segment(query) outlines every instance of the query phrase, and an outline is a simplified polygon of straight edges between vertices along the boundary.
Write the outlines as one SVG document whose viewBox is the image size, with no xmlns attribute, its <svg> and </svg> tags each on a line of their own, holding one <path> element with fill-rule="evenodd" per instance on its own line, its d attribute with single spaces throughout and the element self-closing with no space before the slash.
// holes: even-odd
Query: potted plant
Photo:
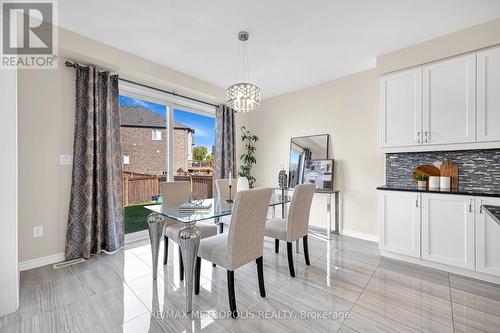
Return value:
<svg viewBox="0 0 500 333">
<path fill-rule="evenodd" d="M 416 175 L 417 187 L 420 189 L 426 189 L 428 177 L 428 175 L 420 173 Z"/>
<path fill-rule="evenodd" d="M 256 149 L 255 144 L 259 139 L 256 135 L 253 134 L 244 127 L 242 127 L 241 130 L 242 132 L 241 139 L 245 146 L 246 151 L 240 158 L 243 163 L 240 167 L 239 176 L 248 178 L 249 186 L 252 189 L 256 180 L 251 174 L 251 169 L 256 163 L 255 153 Z"/>
</svg>

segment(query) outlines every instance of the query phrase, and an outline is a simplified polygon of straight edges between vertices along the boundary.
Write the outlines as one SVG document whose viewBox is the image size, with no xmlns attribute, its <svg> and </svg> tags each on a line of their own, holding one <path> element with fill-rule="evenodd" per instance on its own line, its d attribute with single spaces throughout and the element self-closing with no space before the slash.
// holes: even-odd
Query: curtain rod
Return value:
<svg viewBox="0 0 500 333">
<path fill-rule="evenodd" d="M 187 96 L 180 94 L 177 93 L 173 91 L 169 91 L 154 87 L 136 82 L 129 80 L 121 78 L 118 80 L 140 86 L 146 88 L 161 92 L 178 97 L 189 100 L 207 105 L 214 107 L 216 107 L 219 105 L 208 102 Z M 79 68 L 84 68 L 86 67 L 70 61 L 65 61 L 65 63 L 66 67 Z"/>
</svg>

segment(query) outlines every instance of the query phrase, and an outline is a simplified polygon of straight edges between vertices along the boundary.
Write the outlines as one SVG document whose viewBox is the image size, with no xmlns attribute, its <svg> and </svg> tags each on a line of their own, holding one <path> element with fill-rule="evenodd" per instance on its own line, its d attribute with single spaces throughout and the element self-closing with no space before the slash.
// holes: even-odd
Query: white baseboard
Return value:
<svg viewBox="0 0 500 333">
<path fill-rule="evenodd" d="M 57 254 L 51 255 L 44 257 L 29 260 L 18 263 L 19 271 L 24 271 L 36 268 L 61 262 L 65 261 L 65 253 L 59 253 Z M 125 236 L 125 243 L 133 242 L 149 238 L 148 230 L 144 230 L 138 232 L 127 234 Z"/>
<path fill-rule="evenodd" d="M 65 261 L 65 254 L 63 253 L 60 253 L 56 254 L 43 257 L 29 260 L 21 262 L 18 263 L 19 271 L 24 271 L 40 267 L 57 263 L 64 261 Z"/>
<path fill-rule="evenodd" d="M 488 274 L 470 270 L 451 266 L 443 264 L 431 262 L 417 258 L 410 257 L 403 255 L 381 250 L 381 255 L 389 258 L 403 261 L 418 265 L 419 265 L 451 273 L 468 277 L 496 284 L 500 284 L 500 277 Z"/>
<path fill-rule="evenodd" d="M 149 239 L 149 231 L 147 230 L 143 230 L 137 232 L 125 234 L 124 244 L 125 242 L 125 244 L 142 240 L 147 239 Z"/>
<path fill-rule="evenodd" d="M 366 233 L 355 231 L 354 230 L 342 229 L 339 234 L 346 236 L 360 239 L 374 242 L 378 243 L 379 239 L 378 235 L 377 235 Z"/>
</svg>

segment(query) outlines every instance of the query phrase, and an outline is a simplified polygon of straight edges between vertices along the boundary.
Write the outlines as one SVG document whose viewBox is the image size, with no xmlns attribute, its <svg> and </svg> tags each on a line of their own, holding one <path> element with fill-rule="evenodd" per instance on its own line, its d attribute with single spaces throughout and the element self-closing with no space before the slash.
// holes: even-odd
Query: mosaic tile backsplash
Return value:
<svg viewBox="0 0 500 333">
<path fill-rule="evenodd" d="M 459 165 L 459 177 L 458 184 L 459 190 L 500 190 L 500 149 L 490 149 L 488 150 L 476 150 L 456 151 L 434 152 L 393 153 L 386 154 L 386 185 L 397 186 L 412 186 L 414 183 L 411 178 L 411 174 L 417 166 L 424 164 L 434 164 L 434 162 L 445 162 L 450 156 L 453 163 Z"/>
</svg>

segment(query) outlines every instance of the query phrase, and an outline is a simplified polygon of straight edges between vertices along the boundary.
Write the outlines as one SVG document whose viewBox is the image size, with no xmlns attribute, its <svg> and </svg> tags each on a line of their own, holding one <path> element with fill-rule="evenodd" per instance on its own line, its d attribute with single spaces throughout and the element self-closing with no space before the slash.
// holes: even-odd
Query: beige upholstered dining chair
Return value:
<svg viewBox="0 0 500 333">
<path fill-rule="evenodd" d="M 216 187 L 217 197 L 220 201 L 224 200 L 229 199 L 229 179 L 216 179 Z M 226 216 L 219 219 L 219 232 L 222 233 L 225 225 L 229 225 L 231 219 L 230 216 Z M 238 181 L 236 178 L 231 178 L 231 200 L 235 198 L 237 191 L 237 187 Z"/>
<path fill-rule="evenodd" d="M 216 182 L 216 187 L 217 195 L 220 200 L 224 200 L 229 199 L 229 179 L 217 179 Z M 234 199 L 236 195 L 237 189 L 237 179 L 232 177 L 231 182 L 231 199 L 235 200 Z"/>
<path fill-rule="evenodd" d="M 246 190 L 250 189 L 248 178 L 239 176 L 237 180 L 237 185 L 236 189 L 237 193 L 239 191 Z"/>
<path fill-rule="evenodd" d="M 228 232 L 207 238 L 201 240 L 195 270 L 195 295 L 199 294 L 201 258 L 205 259 L 226 269 L 230 310 L 233 318 L 237 317 L 235 292 L 234 289 L 234 270 L 254 260 L 256 260 L 260 293 L 261 297 L 265 297 L 265 291 L 263 271 L 263 251 L 264 231 L 265 221 L 272 193 L 272 189 L 268 188 L 255 189 L 238 192 L 236 196 Z"/>
<path fill-rule="evenodd" d="M 160 184 L 160 188 L 162 197 L 162 206 L 176 208 L 188 201 L 191 193 L 191 183 L 188 181 L 175 181 L 173 182 L 164 182 Z M 178 232 L 184 227 L 183 223 L 167 218 L 165 225 L 164 236 L 164 265 L 167 265 L 168 253 L 168 242 L 169 238 L 178 244 Z M 195 224 L 201 229 L 201 238 L 209 237 L 217 234 L 217 226 L 212 222 L 199 222 Z M 184 264 L 183 266 L 182 256 L 180 256 L 179 261 L 180 279 L 183 280 Z M 179 245 L 179 253 L 181 253 L 181 249 Z"/>
<path fill-rule="evenodd" d="M 293 242 L 303 237 L 304 254 L 306 265 L 310 265 L 309 259 L 307 235 L 308 235 L 309 214 L 314 193 L 316 186 L 313 184 L 302 184 L 296 186 L 290 207 L 287 220 L 280 218 L 275 218 L 267 220 L 265 227 L 265 236 L 270 237 L 275 239 L 275 252 L 279 253 L 279 240 L 287 241 L 287 250 L 289 270 L 292 277 L 295 277 L 292 247 Z"/>
</svg>

